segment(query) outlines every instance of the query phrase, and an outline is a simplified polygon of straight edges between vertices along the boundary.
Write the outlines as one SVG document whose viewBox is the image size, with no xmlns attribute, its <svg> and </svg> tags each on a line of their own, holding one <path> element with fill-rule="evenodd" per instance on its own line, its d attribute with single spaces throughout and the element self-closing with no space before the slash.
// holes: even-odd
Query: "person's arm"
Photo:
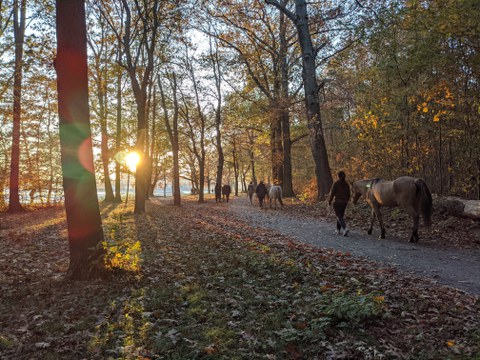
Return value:
<svg viewBox="0 0 480 360">
<path fill-rule="evenodd" d="M 332 204 L 333 199 L 335 195 L 336 189 L 336 184 L 335 182 L 332 186 L 330 193 L 329 201 L 328 202 L 329 206 L 333 205 Z"/>
</svg>

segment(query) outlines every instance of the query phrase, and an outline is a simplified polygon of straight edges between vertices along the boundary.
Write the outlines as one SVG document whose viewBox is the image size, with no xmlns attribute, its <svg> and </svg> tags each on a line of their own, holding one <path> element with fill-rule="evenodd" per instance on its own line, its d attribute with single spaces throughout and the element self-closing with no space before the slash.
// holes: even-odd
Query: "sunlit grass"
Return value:
<svg viewBox="0 0 480 360">
<path fill-rule="evenodd" d="M 106 267 L 109 269 L 117 269 L 139 273 L 141 268 L 142 256 L 142 247 L 140 242 L 137 238 L 137 229 L 133 212 L 131 208 L 132 204 L 128 204 L 127 210 L 122 206 L 112 211 L 103 219 L 104 233 L 104 240 L 102 245 L 106 251 L 105 260 Z"/>
</svg>

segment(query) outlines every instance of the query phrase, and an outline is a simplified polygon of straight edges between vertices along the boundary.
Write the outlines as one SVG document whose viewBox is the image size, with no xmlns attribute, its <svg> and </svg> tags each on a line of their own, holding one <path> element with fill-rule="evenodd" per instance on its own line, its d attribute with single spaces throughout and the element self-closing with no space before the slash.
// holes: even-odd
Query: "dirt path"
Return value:
<svg viewBox="0 0 480 360">
<path fill-rule="evenodd" d="M 440 249 L 420 243 L 412 244 L 403 239 L 394 239 L 378 240 L 376 235 L 370 236 L 356 229 L 352 229 L 347 237 L 332 234 L 335 227 L 334 222 L 328 223 L 324 221 L 297 217 L 291 215 L 285 210 L 262 210 L 257 207 L 253 207 L 245 198 L 238 198 L 225 207 L 226 213 L 232 213 L 238 218 L 260 227 L 273 229 L 282 234 L 312 245 L 324 248 L 332 248 L 344 252 L 348 252 L 355 256 L 362 256 L 385 264 L 392 265 L 403 271 L 412 271 L 419 275 L 433 279 L 440 284 L 448 285 L 465 291 L 474 295 L 480 295 L 480 251 L 476 250 Z"/>
</svg>

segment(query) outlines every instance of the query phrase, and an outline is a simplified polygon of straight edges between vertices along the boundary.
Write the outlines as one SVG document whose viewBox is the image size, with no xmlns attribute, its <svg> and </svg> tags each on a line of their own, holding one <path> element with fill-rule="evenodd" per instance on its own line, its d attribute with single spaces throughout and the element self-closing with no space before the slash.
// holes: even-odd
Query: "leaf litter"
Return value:
<svg viewBox="0 0 480 360">
<path fill-rule="evenodd" d="M 152 199 L 144 216 L 133 215 L 131 206 L 102 206 L 106 243 L 113 275 L 110 281 L 72 282 L 64 280 L 69 258 L 64 211 L 60 208 L 44 209 L 25 215 L 0 215 L 0 358 L 13 359 L 244 359 L 466 359 L 478 357 L 480 353 L 480 306 L 477 298 L 452 288 L 439 286 L 431 282 L 370 261 L 332 250 L 318 249 L 265 229 L 255 228 L 230 216 L 226 204 L 198 203 L 186 200 L 180 208 Z"/>
</svg>

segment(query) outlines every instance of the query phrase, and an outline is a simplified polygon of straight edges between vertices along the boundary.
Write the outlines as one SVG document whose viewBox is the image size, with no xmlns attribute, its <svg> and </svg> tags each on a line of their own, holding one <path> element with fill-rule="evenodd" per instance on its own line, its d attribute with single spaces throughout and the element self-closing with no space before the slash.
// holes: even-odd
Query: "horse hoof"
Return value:
<svg viewBox="0 0 480 360">
<path fill-rule="evenodd" d="M 370 235 L 372 234 L 372 229 L 368 229 L 370 230 L 367 230 L 367 234 Z"/>
<path fill-rule="evenodd" d="M 385 239 L 385 235 L 382 235 L 378 238 L 381 239 Z"/>
</svg>

